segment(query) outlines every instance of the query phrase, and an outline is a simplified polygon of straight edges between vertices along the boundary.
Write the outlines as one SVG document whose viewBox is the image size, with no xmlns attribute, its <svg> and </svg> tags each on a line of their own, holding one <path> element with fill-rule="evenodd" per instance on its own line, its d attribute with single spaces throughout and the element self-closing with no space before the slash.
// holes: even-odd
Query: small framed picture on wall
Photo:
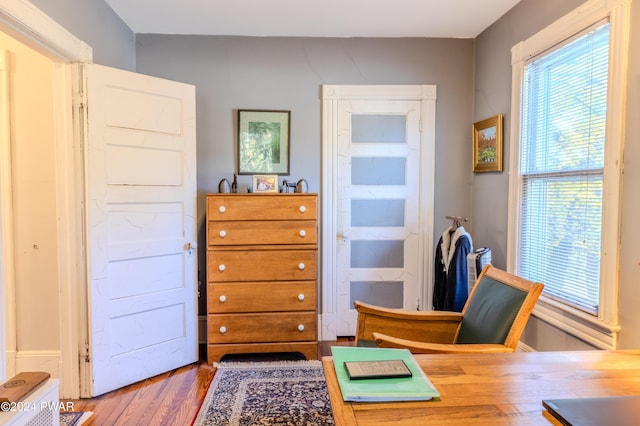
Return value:
<svg viewBox="0 0 640 426">
<path fill-rule="evenodd" d="M 501 113 L 496 116 L 480 121 L 473 124 L 473 172 L 502 172 L 502 146 L 503 142 L 502 131 L 502 127 L 503 117 Z"/>
</svg>

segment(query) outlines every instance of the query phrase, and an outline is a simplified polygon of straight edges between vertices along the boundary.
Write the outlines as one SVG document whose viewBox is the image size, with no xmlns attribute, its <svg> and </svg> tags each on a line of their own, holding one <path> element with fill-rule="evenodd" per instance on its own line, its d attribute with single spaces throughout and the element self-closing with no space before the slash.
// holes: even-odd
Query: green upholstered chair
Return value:
<svg viewBox="0 0 640 426">
<path fill-rule="evenodd" d="M 489 353 L 514 352 L 531 313 L 544 286 L 540 283 L 535 283 L 488 265 L 483 270 L 472 289 L 462 312 L 430 311 L 409 311 L 379 307 L 355 301 L 354 305 L 358 313 L 356 345 L 378 347 L 405 348 L 414 353 Z"/>
</svg>

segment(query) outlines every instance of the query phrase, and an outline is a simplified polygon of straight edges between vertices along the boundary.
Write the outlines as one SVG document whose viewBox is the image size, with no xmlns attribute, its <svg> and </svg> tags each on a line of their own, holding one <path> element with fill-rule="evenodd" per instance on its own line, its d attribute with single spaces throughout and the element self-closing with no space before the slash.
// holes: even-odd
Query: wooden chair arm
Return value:
<svg viewBox="0 0 640 426">
<path fill-rule="evenodd" d="M 425 321 L 455 321 L 459 322 L 462 318 L 462 314 L 458 312 L 440 311 L 408 311 L 401 309 L 393 309 L 372 305 L 357 301 L 355 301 L 354 306 L 359 315 L 365 314 L 372 314 L 400 320 Z"/>
<path fill-rule="evenodd" d="M 501 344 L 449 344 L 427 343 L 398 338 L 375 332 L 374 331 L 373 336 L 375 342 L 378 347 L 389 348 L 394 348 L 409 349 L 412 353 L 421 354 L 435 354 L 439 353 L 444 354 L 485 353 L 499 353 L 514 352 L 513 349 Z"/>
<path fill-rule="evenodd" d="M 433 342 L 438 343 L 453 343 L 463 315 L 457 312 L 429 311 L 406 311 L 398 309 L 383 308 L 355 301 L 354 305 L 358 313 L 358 322 L 356 334 L 356 345 L 359 340 L 368 340 L 373 341 L 373 332 L 396 336 L 402 339 Z"/>
</svg>

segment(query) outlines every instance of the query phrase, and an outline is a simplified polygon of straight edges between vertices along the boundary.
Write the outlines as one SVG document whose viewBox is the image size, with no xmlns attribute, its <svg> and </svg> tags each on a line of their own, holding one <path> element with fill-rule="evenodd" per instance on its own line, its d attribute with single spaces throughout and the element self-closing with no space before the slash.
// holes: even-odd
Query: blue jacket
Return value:
<svg viewBox="0 0 640 426">
<path fill-rule="evenodd" d="M 433 310 L 453 311 L 461 312 L 468 297 L 468 282 L 467 255 L 473 250 L 471 237 L 462 226 L 454 230 L 450 227 L 445 231 L 440 239 L 436 248 L 435 261 L 433 303 Z"/>
</svg>

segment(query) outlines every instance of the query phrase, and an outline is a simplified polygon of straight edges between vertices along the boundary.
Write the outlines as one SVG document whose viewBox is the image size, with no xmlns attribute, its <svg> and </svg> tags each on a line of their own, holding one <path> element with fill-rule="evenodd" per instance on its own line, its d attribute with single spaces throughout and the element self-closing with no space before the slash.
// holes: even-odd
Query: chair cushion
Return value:
<svg viewBox="0 0 640 426">
<path fill-rule="evenodd" d="M 470 301 L 461 323 L 460 329 L 456 343 L 461 344 L 475 343 L 498 344 L 504 343 L 514 320 L 526 297 L 527 292 L 502 283 L 486 276 L 477 284 L 478 287 Z"/>
</svg>

